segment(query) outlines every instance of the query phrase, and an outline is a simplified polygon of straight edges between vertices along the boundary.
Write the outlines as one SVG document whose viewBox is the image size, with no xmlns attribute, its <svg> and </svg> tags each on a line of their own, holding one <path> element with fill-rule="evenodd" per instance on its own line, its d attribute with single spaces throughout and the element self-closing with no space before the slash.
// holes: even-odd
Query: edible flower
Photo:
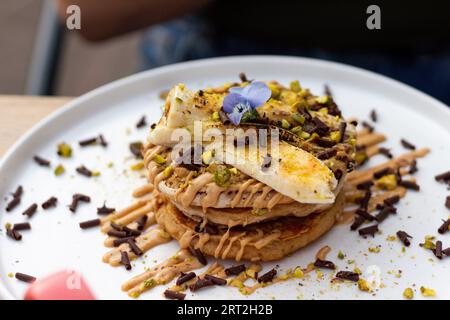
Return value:
<svg viewBox="0 0 450 320">
<path fill-rule="evenodd" d="M 229 89 L 230 93 L 224 98 L 223 105 L 223 109 L 227 114 L 231 122 L 235 125 L 239 125 L 245 113 L 251 114 L 258 107 L 265 103 L 271 96 L 272 92 L 266 84 L 262 82 L 253 82 L 244 87 L 233 87 Z"/>
</svg>

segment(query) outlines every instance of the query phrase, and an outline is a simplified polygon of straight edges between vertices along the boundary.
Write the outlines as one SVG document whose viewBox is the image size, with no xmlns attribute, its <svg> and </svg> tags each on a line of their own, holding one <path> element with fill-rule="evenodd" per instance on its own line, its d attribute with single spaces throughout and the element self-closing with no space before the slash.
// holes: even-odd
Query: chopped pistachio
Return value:
<svg viewBox="0 0 450 320">
<path fill-rule="evenodd" d="M 140 161 L 142 162 L 139 162 L 131 166 L 130 169 L 134 171 L 138 171 L 143 169 L 145 167 L 144 162 Z"/>
<path fill-rule="evenodd" d="M 397 179 L 395 175 L 393 174 L 388 174 L 390 175 L 386 175 L 377 180 L 376 181 L 375 183 L 378 188 L 385 190 L 392 190 L 396 188 L 397 186 Z"/>
<path fill-rule="evenodd" d="M 436 296 L 436 291 L 434 289 L 423 287 L 425 286 L 421 286 L 420 289 L 421 292 L 423 296 L 428 297 L 432 297 Z"/>
<path fill-rule="evenodd" d="M 212 116 L 212 120 L 215 121 L 220 121 L 220 117 L 219 112 L 215 111 L 216 112 L 213 112 Z"/>
<path fill-rule="evenodd" d="M 358 274 L 359 275 L 363 274 L 362 273 L 362 271 L 357 267 L 355 267 L 353 271 L 354 272 Z"/>
<path fill-rule="evenodd" d="M 281 126 L 285 129 L 289 129 L 291 126 L 289 122 L 285 119 L 282 119 L 281 122 Z"/>
<path fill-rule="evenodd" d="M 318 279 L 322 279 L 324 275 L 322 271 L 320 270 L 316 270 L 316 275 Z"/>
<path fill-rule="evenodd" d="M 302 269 L 300 267 L 296 267 L 294 272 L 294 276 L 297 278 L 302 278 L 304 277 L 304 273 Z"/>
<path fill-rule="evenodd" d="M 207 150 L 209 151 L 205 151 L 202 155 L 202 159 L 203 163 L 207 164 L 208 166 L 211 163 L 213 159 L 215 154 L 214 155 L 214 150 Z"/>
<path fill-rule="evenodd" d="M 330 139 L 336 142 L 340 142 L 341 138 L 341 133 L 338 131 L 334 131 L 330 133 Z"/>
<path fill-rule="evenodd" d="M 8 277 L 11 278 L 15 277 L 14 276 L 14 274 L 12 273 L 8 273 Z"/>
<path fill-rule="evenodd" d="M 394 241 L 398 238 L 396 236 L 392 235 L 389 236 L 385 239 L 388 241 Z"/>
<path fill-rule="evenodd" d="M 374 253 L 379 253 L 380 251 L 380 247 L 369 247 L 369 252 Z"/>
<path fill-rule="evenodd" d="M 65 171 L 65 169 L 63 165 L 59 165 L 55 168 L 54 173 L 57 177 L 58 176 L 62 175 Z"/>
<path fill-rule="evenodd" d="M 272 94 L 271 93 L 271 97 L 275 99 L 278 98 L 281 92 L 279 88 L 278 88 L 276 84 L 270 83 L 269 82 L 268 86 L 271 90 Z"/>
<path fill-rule="evenodd" d="M 254 279 L 256 276 L 256 271 L 250 268 L 245 271 L 245 272 L 248 277 L 249 275 L 249 277 Z"/>
<path fill-rule="evenodd" d="M 313 133 L 312 133 L 308 139 L 308 141 L 311 141 L 317 138 L 319 138 L 319 135 L 315 132 Z"/>
<path fill-rule="evenodd" d="M 317 111 L 320 113 L 324 115 L 328 115 L 328 108 L 324 107 L 325 108 L 321 108 Z"/>
<path fill-rule="evenodd" d="M 301 135 L 302 131 L 303 131 L 301 126 L 297 126 L 293 128 L 292 127 L 291 131 L 296 134 L 299 135 Z"/>
<path fill-rule="evenodd" d="M 339 251 L 337 257 L 342 260 L 345 258 L 345 254 L 340 250 Z"/>
<path fill-rule="evenodd" d="M 280 275 L 279 278 L 281 280 L 286 280 L 290 278 L 289 274 L 282 274 L 284 275 Z"/>
<path fill-rule="evenodd" d="M 114 165 L 114 163 L 113 162 L 109 162 L 107 165 L 108 168 L 112 168 Z"/>
<path fill-rule="evenodd" d="M 360 165 L 364 163 L 365 163 L 365 162 L 368 158 L 366 153 L 364 152 L 357 152 L 354 157 L 357 164 Z"/>
<path fill-rule="evenodd" d="M 131 294 L 130 292 L 130 297 L 134 298 L 138 298 L 140 295 L 140 293 L 138 292 L 132 292 Z"/>
<path fill-rule="evenodd" d="M 414 292 L 411 287 L 410 289 L 409 287 L 405 289 L 403 293 L 403 297 L 404 297 L 409 300 L 413 298 L 414 296 Z"/>
<path fill-rule="evenodd" d="M 316 98 L 316 102 L 320 104 L 324 104 L 328 102 L 329 101 L 329 97 L 326 95 L 319 97 Z"/>
<path fill-rule="evenodd" d="M 12 224 L 10 223 L 5 223 L 5 229 L 9 229 L 12 228 Z"/>
<path fill-rule="evenodd" d="M 238 173 L 238 172 L 237 168 L 233 167 L 234 168 L 230 168 L 229 170 L 233 175 L 237 175 Z"/>
<path fill-rule="evenodd" d="M 65 158 L 70 158 L 72 155 L 72 150 L 71 146 L 66 143 L 59 143 L 57 147 L 57 154 L 62 157 Z"/>
<path fill-rule="evenodd" d="M 301 90 L 301 86 L 298 80 L 297 80 L 290 82 L 290 89 L 295 92 L 299 92 Z"/>
<path fill-rule="evenodd" d="M 217 167 L 214 173 L 214 181 L 218 186 L 223 187 L 227 186 L 229 181 L 231 177 L 231 173 L 229 169 L 227 167 L 223 166 L 217 166 Z"/>
<path fill-rule="evenodd" d="M 304 116 L 299 114 L 293 114 L 292 117 L 293 120 L 300 124 L 304 124 L 305 120 L 306 120 Z"/>
<path fill-rule="evenodd" d="M 243 282 L 242 281 L 237 279 L 233 279 L 230 283 L 230 285 L 238 288 L 243 288 L 244 286 Z"/>
<path fill-rule="evenodd" d="M 358 281 L 358 288 L 362 291 L 370 292 L 371 290 L 370 286 L 369 285 L 365 279 L 361 278 Z"/>
<path fill-rule="evenodd" d="M 101 172 L 99 171 L 92 171 L 92 175 L 93 177 L 97 177 L 101 175 Z"/>
<path fill-rule="evenodd" d="M 308 139 L 310 136 L 311 135 L 307 132 L 303 131 L 302 133 L 301 131 L 300 137 L 304 139 Z"/>
<path fill-rule="evenodd" d="M 167 161 L 161 156 L 162 155 L 156 154 L 153 158 L 153 159 L 157 164 L 162 165 Z"/>
<path fill-rule="evenodd" d="M 155 280 L 152 277 L 151 279 L 145 280 L 143 284 L 143 285 L 145 289 L 149 289 L 155 286 L 156 284 Z"/>
<path fill-rule="evenodd" d="M 174 170 L 172 166 L 168 166 L 164 169 L 163 173 L 163 177 L 165 178 L 169 178 L 172 175 Z"/>
</svg>

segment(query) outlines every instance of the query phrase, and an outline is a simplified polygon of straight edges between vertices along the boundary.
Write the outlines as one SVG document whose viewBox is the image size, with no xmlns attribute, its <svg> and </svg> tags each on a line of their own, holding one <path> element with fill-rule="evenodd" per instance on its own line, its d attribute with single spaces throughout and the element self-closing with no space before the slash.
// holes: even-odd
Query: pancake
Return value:
<svg viewBox="0 0 450 320">
<path fill-rule="evenodd" d="M 193 247 L 201 250 L 204 254 L 223 259 L 258 261 L 268 261 L 280 259 L 311 243 L 332 228 L 338 215 L 342 214 L 344 197 L 341 193 L 332 207 L 319 213 L 314 213 L 302 218 L 294 217 L 285 217 L 272 221 L 258 223 L 244 227 L 240 226 L 229 228 L 218 228 L 213 232 L 197 232 L 199 224 L 186 216 L 174 205 L 170 201 L 166 201 L 157 211 L 155 216 L 158 224 L 175 239 L 180 243 L 181 248 Z"/>
</svg>

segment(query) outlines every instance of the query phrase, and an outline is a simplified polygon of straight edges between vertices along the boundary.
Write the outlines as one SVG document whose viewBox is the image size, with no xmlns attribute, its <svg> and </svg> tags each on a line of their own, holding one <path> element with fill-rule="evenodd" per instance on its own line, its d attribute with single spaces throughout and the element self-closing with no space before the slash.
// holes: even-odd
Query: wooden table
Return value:
<svg viewBox="0 0 450 320">
<path fill-rule="evenodd" d="M 48 97 L 26 96 L 14 96 L 0 95 L 0 157 L 2 157 L 10 146 L 24 133 L 44 117 L 64 104 L 73 98 L 67 97 Z"/>
</svg>

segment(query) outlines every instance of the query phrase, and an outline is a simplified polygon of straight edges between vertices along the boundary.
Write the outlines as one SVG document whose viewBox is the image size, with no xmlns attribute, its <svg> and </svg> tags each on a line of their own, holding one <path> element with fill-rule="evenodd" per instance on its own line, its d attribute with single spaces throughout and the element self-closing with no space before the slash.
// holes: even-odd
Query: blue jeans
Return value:
<svg viewBox="0 0 450 320">
<path fill-rule="evenodd" d="M 212 32 L 211 26 L 201 19 L 195 16 L 190 16 L 185 18 L 172 21 L 154 27 L 145 32 L 141 47 L 144 64 L 144 70 L 168 64 L 184 61 L 219 56 L 251 54 L 273 54 L 311 57 L 326 60 L 340 62 L 370 70 L 401 81 L 429 94 L 450 106 L 450 50 L 444 50 L 440 52 L 431 54 L 407 53 L 397 54 L 379 51 L 368 52 L 359 50 L 333 51 L 317 48 L 308 48 L 293 46 L 285 46 L 222 34 L 218 36 Z"/>
</svg>

